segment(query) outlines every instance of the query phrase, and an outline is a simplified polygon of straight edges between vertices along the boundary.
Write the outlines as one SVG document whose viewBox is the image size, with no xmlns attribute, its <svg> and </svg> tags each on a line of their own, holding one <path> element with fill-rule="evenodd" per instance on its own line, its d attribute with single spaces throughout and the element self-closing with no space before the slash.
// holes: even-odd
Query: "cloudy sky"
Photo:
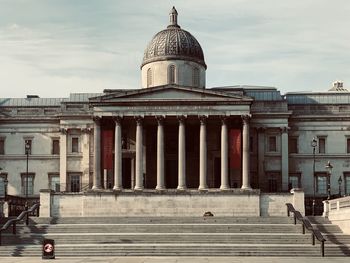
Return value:
<svg viewBox="0 0 350 263">
<path fill-rule="evenodd" d="M 207 87 L 238 85 L 257 85 L 278 87 L 283 93 L 294 91 L 326 91 L 334 80 L 343 80 L 346 88 L 350 89 L 350 0 L 344 0 L 199 0 L 22 0 L 0 0 L 0 97 L 23 97 L 27 94 L 36 94 L 42 97 L 65 97 L 74 92 L 101 92 L 105 89 L 140 88 L 140 66 L 145 48 L 153 35 L 167 26 L 169 11 L 174 4 L 179 13 L 178 21 L 181 27 L 191 32 L 202 45 L 207 65 Z"/>
</svg>

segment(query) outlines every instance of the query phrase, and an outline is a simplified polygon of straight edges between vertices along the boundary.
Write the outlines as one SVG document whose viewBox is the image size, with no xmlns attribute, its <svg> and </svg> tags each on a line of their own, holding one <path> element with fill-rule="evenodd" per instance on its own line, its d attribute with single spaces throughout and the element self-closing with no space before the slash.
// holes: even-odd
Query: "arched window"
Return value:
<svg viewBox="0 0 350 263">
<path fill-rule="evenodd" d="M 151 87 L 152 85 L 152 71 L 150 67 L 147 71 L 147 87 Z"/>
<path fill-rule="evenodd" d="M 175 65 L 170 65 L 168 69 L 168 83 L 170 84 L 174 84 L 175 82 Z"/>
<path fill-rule="evenodd" d="M 194 66 L 192 73 L 192 78 L 193 86 L 195 87 L 199 87 L 200 82 L 199 79 L 199 69 L 195 67 Z"/>
</svg>

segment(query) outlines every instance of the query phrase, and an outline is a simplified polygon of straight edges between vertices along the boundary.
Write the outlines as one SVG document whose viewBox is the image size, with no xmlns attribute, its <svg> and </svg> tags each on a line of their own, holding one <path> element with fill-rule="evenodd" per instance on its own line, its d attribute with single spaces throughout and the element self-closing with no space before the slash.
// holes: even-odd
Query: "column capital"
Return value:
<svg viewBox="0 0 350 263">
<path fill-rule="evenodd" d="M 98 124 L 99 124 L 102 118 L 100 117 L 102 116 L 93 116 L 92 118 L 95 123 Z"/>
<path fill-rule="evenodd" d="M 165 115 L 156 115 L 155 117 L 157 121 L 158 125 L 163 125 L 164 119 L 165 119 Z"/>
<path fill-rule="evenodd" d="M 80 130 L 84 133 L 89 134 L 92 132 L 92 128 L 88 127 L 84 128 L 83 128 Z"/>
<path fill-rule="evenodd" d="M 141 116 L 135 116 L 134 118 L 136 122 L 137 126 L 142 126 L 143 120 L 144 118 Z"/>
<path fill-rule="evenodd" d="M 280 127 L 281 134 L 282 133 L 288 133 L 288 132 L 290 129 L 290 127 L 286 126 L 282 126 L 284 127 Z"/>
<path fill-rule="evenodd" d="M 177 117 L 179 121 L 179 123 L 184 123 L 187 118 L 187 115 L 178 115 Z"/>
<path fill-rule="evenodd" d="M 59 132 L 64 135 L 68 134 L 68 129 L 66 128 L 61 128 L 60 127 Z"/>
<path fill-rule="evenodd" d="M 123 117 L 121 116 L 115 116 L 112 118 L 115 123 L 115 124 L 119 124 L 120 125 L 123 119 Z"/>
<path fill-rule="evenodd" d="M 251 114 L 243 114 L 245 115 L 241 115 L 241 116 L 243 123 L 248 123 L 249 122 L 251 118 Z"/>
<path fill-rule="evenodd" d="M 200 121 L 201 126 L 202 125 L 205 125 L 206 123 L 206 121 L 208 117 L 208 115 L 199 115 L 198 117 Z"/>
<path fill-rule="evenodd" d="M 227 122 L 227 121 L 229 117 L 230 116 L 222 115 L 220 117 L 221 122 L 223 125 L 228 123 Z"/>
</svg>

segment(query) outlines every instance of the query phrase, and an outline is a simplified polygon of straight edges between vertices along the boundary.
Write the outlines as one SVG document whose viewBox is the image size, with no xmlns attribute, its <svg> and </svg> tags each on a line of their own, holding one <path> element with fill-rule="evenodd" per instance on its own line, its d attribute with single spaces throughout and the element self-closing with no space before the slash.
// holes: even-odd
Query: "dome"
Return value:
<svg viewBox="0 0 350 263">
<path fill-rule="evenodd" d="M 180 27 L 177 23 L 177 12 L 174 6 L 170 13 L 170 23 L 167 29 L 161 31 L 156 34 L 150 42 L 147 47 L 144 53 L 143 61 L 141 67 L 148 63 L 156 61 L 169 60 L 183 60 L 192 61 L 202 65 L 206 68 L 203 51 L 199 43 L 193 35 L 186 31 L 180 28 Z"/>
</svg>

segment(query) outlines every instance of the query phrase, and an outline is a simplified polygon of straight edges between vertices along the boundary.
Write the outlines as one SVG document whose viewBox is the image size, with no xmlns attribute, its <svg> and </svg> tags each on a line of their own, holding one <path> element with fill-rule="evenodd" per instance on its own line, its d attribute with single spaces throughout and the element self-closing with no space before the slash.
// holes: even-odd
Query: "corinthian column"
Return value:
<svg viewBox="0 0 350 263">
<path fill-rule="evenodd" d="M 136 179 L 135 186 L 134 190 L 143 190 L 144 186 L 143 185 L 143 134 L 142 117 L 137 117 L 136 120 L 136 164 L 135 175 Z"/>
<path fill-rule="evenodd" d="M 200 116 L 200 165 L 199 175 L 200 177 L 200 182 L 198 190 L 207 190 L 208 186 L 207 185 L 207 147 L 206 128 L 206 116 Z"/>
<path fill-rule="evenodd" d="M 185 117 L 180 115 L 179 120 L 178 143 L 178 185 L 177 189 L 180 190 L 185 190 L 186 188 L 186 147 L 185 140 L 186 142 L 185 131 Z"/>
<path fill-rule="evenodd" d="M 250 184 L 249 165 L 249 123 L 250 115 L 242 115 L 243 127 L 242 136 L 243 141 L 243 145 L 242 149 L 243 151 L 242 170 L 242 189 L 246 189 L 250 190 L 251 188 Z"/>
<path fill-rule="evenodd" d="M 157 130 L 157 184 L 156 189 L 159 190 L 163 190 L 165 189 L 164 176 L 164 124 L 163 126 L 164 117 L 160 116 L 157 116 L 158 127 Z"/>
<path fill-rule="evenodd" d="M 95 190 L 101 189 L 101 140 L 101 134 L 100 117 L 94 117 L 94 168 L 93 181 L 93 185 L 92 189 Z"/>
<path fill-rule="evenodd" d="M 220 188 L 221 190 L 225 190 L 229 189 L 228 176 L 228 136 L 227 121 L 226 117 L 222 117 L 221 136 L 221 184 Z"/>
<path fill-rule="evenodd" d="M 115 142 L 114 149 L 115 147 L 114 164 L 114 185 L 113 190 L 117 191 L 122 190 L 122 138 L 121 140 L 122 135 L 121 124 L 122 118 L 120 117 L 116 117 L 114 118 L 115 124 Z"/>
</svg>

